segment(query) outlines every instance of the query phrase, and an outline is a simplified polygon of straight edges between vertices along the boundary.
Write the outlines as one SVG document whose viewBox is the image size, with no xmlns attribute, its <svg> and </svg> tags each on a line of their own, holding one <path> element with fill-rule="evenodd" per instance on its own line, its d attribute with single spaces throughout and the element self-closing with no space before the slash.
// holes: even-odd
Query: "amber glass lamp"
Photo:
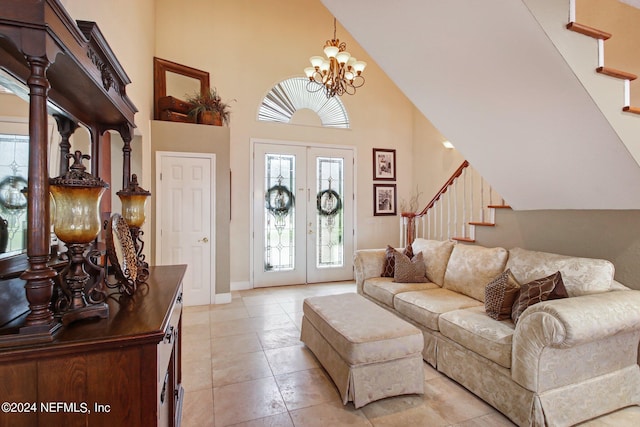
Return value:
<svg viewBox="0 0 640 427">
<path fill-rule="evenodd" d="M 67 158 L 74 158 L 74 163 L 65 175 L 50 179 L 50 191 L 55 202 L 54 233 L 68 246 L 69 269 L 62 283 L 62 291 L 55 306 L 62 315 L 62 323 L 67 324 L 83 318 L 108 316 L 108 307 L 105 303 L 105 297 L 100 280 L 88 287 L 90 277 L 85 268 L 87 262 L 95 270 L 95 265 L 85 254 L 100 231 L 101 227 L 99 208 L 101 198 L 108 186 L 104 181 L 86 172 L 81 160 L 91 158 L 77 150 L 74 154 L 67 154 Z"/>
<path fill-rule="evenodd" d="M 145 255 L 143 254 L 144 242 L 141 237 L 144 233 L 141 228 L 145 221 L 145 209 L 146 203 L 151 193 L 139 186 L 136 174 L 133 174 L 127 188 L 117 192 L 122 204 L 122 216 L 129 227 L 138 260 L 138 276 L 137 281 L 142 282 L 148 278 L 148 263 L 145 262 Z"/>
</svg>

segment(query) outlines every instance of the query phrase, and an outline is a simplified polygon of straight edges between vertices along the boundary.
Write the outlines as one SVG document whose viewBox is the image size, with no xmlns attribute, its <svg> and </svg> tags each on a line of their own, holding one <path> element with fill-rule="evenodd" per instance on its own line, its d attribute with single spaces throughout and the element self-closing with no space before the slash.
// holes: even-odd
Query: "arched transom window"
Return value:
<svg viewBox="0 0 640 427">
<path fill-rule="evenodd" d="M 293 77 L 285 80 L 275 85 L 263 99 L 258 114 L 258 120 L 274 122 L 289 123 L 296 112 L 303 109 L 311 110 L 317 114 L 323 127 L 344 128 L 350 128 L 349 119 L 345 108 L 341 100 L 337 97 L 327 98 L 323 91 L 311 92 L 307 91 L 306 86 L 309 79 L 302 77 Z"/>
</svg>

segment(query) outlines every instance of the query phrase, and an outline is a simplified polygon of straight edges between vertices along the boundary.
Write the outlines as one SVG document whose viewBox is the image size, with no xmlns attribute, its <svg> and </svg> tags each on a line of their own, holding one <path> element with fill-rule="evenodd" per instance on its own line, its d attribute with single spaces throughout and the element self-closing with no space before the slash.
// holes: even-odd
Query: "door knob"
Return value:
<svg viewBox="0 0 640 427">
<path fill-rule="evenodd" d="M 203 237 L 205 238 L 198 240 L 198 242 L 202 242 L 207 243 L 209 241 L 207 237 Z"/>
</svg>

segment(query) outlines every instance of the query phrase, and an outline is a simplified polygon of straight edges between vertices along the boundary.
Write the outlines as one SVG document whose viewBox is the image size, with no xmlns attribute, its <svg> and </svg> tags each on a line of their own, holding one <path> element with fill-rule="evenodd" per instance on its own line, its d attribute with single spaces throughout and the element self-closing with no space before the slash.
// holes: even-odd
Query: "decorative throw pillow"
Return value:
<svg viewBox="0 0 640 427">
<path fill-rule="evenodd" d="M 560 271 L 546 277 L 535 280 L 521 286 L 519 296 L 515 301 L 512 310 L 511 317 L 516 324 L 522 313 L 530 306 L 546 300 L 564 298 L 568 297 L 566 289 L 564 285 Z"/>
<path fill-rule="evenodd" d="M 509 269 L 507 269 L 490 282 L 485 288 L 485 312 L 492 318 L 498 320 L 505 320 L 511 318 L 512 307 L 514 302 L 518 296 L 521 286 Z"/>
<path fill-rule="evenodd" d="M 385 259 L 382 272 L 381 277 L 394 277 L 395 265 L 395 254 L 399 252 L 388 244 L 385 253 Z M 411 245 L 409 245 L 401 252 L 405 255 L 409 257 L 409 259 L 413 258 L 413 251 Z"/>
<path fill-rule="evenodd" d="M 396 251 L 395 258 L 395 263 L 394 282 L 405 283 L 424 283 L 428 282 L 426 275 L 426 265 L 425 265 L 422 252 L 420 252 L 411 259 L 407 256 Z"/>
</svg>

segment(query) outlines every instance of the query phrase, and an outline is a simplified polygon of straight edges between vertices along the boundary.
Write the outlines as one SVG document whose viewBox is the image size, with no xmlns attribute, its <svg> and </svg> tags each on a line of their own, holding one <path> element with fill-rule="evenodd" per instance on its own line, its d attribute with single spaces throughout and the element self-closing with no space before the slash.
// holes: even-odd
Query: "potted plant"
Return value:
<svg viewBox="0 0 640 427">
<path fill-rule="evenodd" d="M 229 125 L 230 121 L 230 106 L 228 102 L 223 102 L 215 87 L 205 91 L 195 93 L 187 98 L 187 102 L 191 105 L 189 116 L 195 118 L 198 123 L 221 126 L 222 124 Z"/>
</svg>

